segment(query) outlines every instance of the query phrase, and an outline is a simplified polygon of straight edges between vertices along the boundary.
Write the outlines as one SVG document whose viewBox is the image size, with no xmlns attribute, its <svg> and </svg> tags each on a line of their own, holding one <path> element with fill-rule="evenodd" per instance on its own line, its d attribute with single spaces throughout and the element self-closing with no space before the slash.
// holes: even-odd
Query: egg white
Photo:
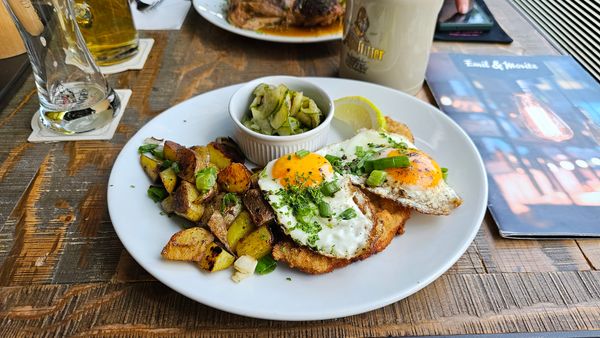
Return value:
<svg viewBox="0 0 600 338">
<path fill-rule="evenodd" d="M 328 203 L 334 216 L 330 218 L 323 218 L 316 215 L 312 220 L 318 222 L 321 227 L 315 245 L 309 245 L 309 234 L 297 227 L 298 221 L 292 214 L 290 207 L 282 202 L 282 197 L 276 193 L 284 188 L 277 179 L 272 176 L 273 167 L 276 160 L 272 160 L 265 168 L 260 176 L 258 183 L 267 201 L 273 208 L 279 223 L 286 234 L 299 244 L 309 246 L 322 255 L 332 257 L 350 259 L 359 255 L 367 248 L 373 224 L 372 216 L 369 212 L 363 213 L 355 201 L 362 201 L 362 194 L 352 187 L 350 179 L 335 173 L 326 173 L 324 182 L 336 180 L 341 188 L 331 197 L 324 197 L 324 201 Z M 344 220 L 337 217 L 340 213 L 349 208 L 355 209 L 356 217 L 348 220 Z"/>
<path fill-rule="evenodd" d="M 426 187 L 410 184 L 396 180 L 389 175 L 384 183 L 377 187 L 370 187 L 365 184 L 369 174 L 357 175 L 349 173 L 343 175 L 350 178 L 352 183 L 361 187 L 382 197 L 393 200 L 401 204 L 426 214 L 447 215 L 463 202 L 455 191 L 442 179 L 434 186 Z M 357 157 L 355 153 L 357 146 L 369 150 L 369 144 L 384 146 L 376 148 L 378 152 L 373 159 L 386 157 L 389 152 L 394 149 L 390 141 L 405 143 L 408 148 L 419 149 L 405 137 L 401 135 L 373 130 L 362 130 L 352 138 L 339 143 L 327 146 L 316 152 L 322 156 L 327 154 L 345 158 L 345 161 L 351 161 Z"/>
</svg>

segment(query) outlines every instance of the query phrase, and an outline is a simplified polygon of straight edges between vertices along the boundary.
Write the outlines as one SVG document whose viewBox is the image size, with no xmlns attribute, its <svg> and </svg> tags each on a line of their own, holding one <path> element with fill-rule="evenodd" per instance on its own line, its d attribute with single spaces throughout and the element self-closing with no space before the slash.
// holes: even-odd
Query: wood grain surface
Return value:
<svg viewBox="0 0 600 338">
<path fill-rule="evenodd" d="M 155 45 L 143 70 L 111 75 L 109 79 L 114 88 L 131 88 L 133 94 L 113 140 L 34 144 L 27 143 L 31 118 L 38 105 L 33 79 L 29 78 L 0 115 L 0 336 L 124 336 L 277 337 L 428 335 L 481 333 L 600 330 L 600 239 L 547 241 L 502 239 L 488 215 L 472 245 L 458 262 L 438 280 L 409 298 L 372 312 L 335 320 L 310 322 L 279 322 L 251 319 L 222 312 L 187 299 L 158 282 L 142 269 L 123 248 L 114 231 L 107 211 L 106 187 L 112 164 L 123 145 L 146 122 L 164 110 L 191 97 L 217 88 L 263 76 L 281 73 L 303 76 L 337 76 L 339 42 L 304 45 L 278 44 L 252 40 L 226 32 L 208 23 L 192 10 L 181 30 L 142 32 L 143 36 L 155 38 Z M 505 0 L 487 0 L 488 5 L 498 20 L 515 41 L 512 45 L 450 43 L 434 43 L 434 50 L 498 54 L 556 54 L 555 50 Z M 416 96 L 433 103 L 429 89 L 425 87 Z"/>
</svg>

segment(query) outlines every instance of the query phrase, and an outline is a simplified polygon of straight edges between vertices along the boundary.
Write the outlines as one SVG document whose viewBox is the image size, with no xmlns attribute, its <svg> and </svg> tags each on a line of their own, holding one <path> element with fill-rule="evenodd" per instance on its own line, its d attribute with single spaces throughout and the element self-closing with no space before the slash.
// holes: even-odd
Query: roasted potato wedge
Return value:
<svg viewBox="0 0 600 338">
<path fill-rule="evenodd" d="M 202 217 L 204 210 L 204 205 L 194 203 L 198 198 L 200 194 L 193 184 L 186 181 L 181 181 L 181 183 L 177 189 L 173 192 L 173 208 L 175 213 L 193 222 L 198 222 Z"/>
<path fill-rule="evenodd" d="M 210 232 L 205 229 L 198 227 L 194 227 L 188 229 L 182 230 L 174 234 L 161 252 L 162 257 L 169 260 L 194 261 L 201 261 L 207 251 L 209 244 L 213 243 L 214 237 Z"/>
<path fill-rule="evenodd" d="M 209 163 L 210 161 L 210 153 L 207 146 L 192 146 L 190 149 L 197 153 L 201 160 L 205 163 Z"/>
<path fill-rule="evenodd" d="M 209 151 L 210 155 L 210 162 L 217 166 L 219 169 L 223 169 L 230 165 L 232 162 L 231 158 L 229 158 L 220 148 L 219 150 L 219 145 L 215 142 L 211 142 L 207 147 Z"/>
<path fill-rule="evenodd" d="M 235 250 L 238 243 L 240 239 L 241 239 L 257 228 L 252 222 L 250 218 L 250 214 L 246 211 L 242 211 L 235 219 L 231 224 L 227 232 L 227 241 L 231 249 Z"/>
<path fill-rule="evenodd" d="M 224 249 L 214 242 L 211 242 L 207 248 L 204 255 L 198 264 L 203 269 L 212 272 L 223 270 L 231 266 L 235 262 L 235 257 Z"/>
<path fill-rule="evenodd" d="M 163 149 L 163 155 L 166 160 L 175 161 L 177 160 L 177 150 L 181 148 L 185 148 L 183 146 L 175 142 L 166 140 L 164 144 Z"/>
<path fill-rule="evenodd" d="M 175 187 L 177 183 L 177 175 L 174 170 L 170 167 L 159 173 L 160 178 L 165 188 L 170 195 L 175 189 Z"/>
<path fill-rule="evenodd" d="M 143 155 L 140 155 L 140 162 L 142 166 L 142 167 L 146 173 L 152 181 L 152 182 L 156 182 L 159 176 L 160 170 L 160 162 L 152 158 L 145 155 L 146 154 L 141 154 Z"/>
<path fill-rule="evenodd" d="M 205 192 L 198 192 L 200 193 L 198 198 L 193 202 L 196 204 L 202 204 L 207 202 L 217 195 L 218 191 L 216 184 L 214 187 L 213 187 L 209 190 Z"/>
<path fill-rule="evenodd" d="M 195 173 L 204 168 L 209 164 L 203 159 L 194 151 L 188 148 L 182 147 L 177 150 L 176 156 L 180 171 L 179 170 L 178 176 L 182 179 L 189 182 L 194 183 L 195 181 Z"/>
<path fill-rule="evenodd" d="M 228 232 L 227 225 L 224 220 L 223 217 L 219 211 L 214 211 L 208 221 L 207 224 L 213 235 L 219 239 L 219 241 L 227 247 L 227 249 L 231 249 L 229 247 L 227 235 Z"/>
<path fill-rule="evenodd" d="M 274 213 L 270 206 L 263 198 L 261 193 L 259 189 L 249 189 L 244 195 L 242 199 L 244 205 L 250 214 L 253 223 L 257 225 L 257 226 L 261 226 L 270 222 L 275 218 Z"/>
<path fill-rule="evenodd" d="M 248 255 L 258 259 L 270 253 L 272 250 L 274 239 L 273 235 L 270 230 L 268 226 L 264 225 L 259 227 L 255 230 L 240 240 L 237 244 L 236 248 L 236 252 L 237 256 Z"/>
<path fill-rule="evenodd" d="M 170 195 L 161 202 L 161 206 L 164 212 L 169 213 L 174 213 L 174 209 L 173 202 L 174 204 L 174 199 L 172 195 Z"/>
<path fill-rule="evenodd" d="M 220 186 L 224 191 L 236 193 L 244 193 L 250 188 L 251 180 L 252 173 L 248 170 L 244 164 L 234 162 L 222 170 L 218 174 L 217 181 Z"/>
</svg>

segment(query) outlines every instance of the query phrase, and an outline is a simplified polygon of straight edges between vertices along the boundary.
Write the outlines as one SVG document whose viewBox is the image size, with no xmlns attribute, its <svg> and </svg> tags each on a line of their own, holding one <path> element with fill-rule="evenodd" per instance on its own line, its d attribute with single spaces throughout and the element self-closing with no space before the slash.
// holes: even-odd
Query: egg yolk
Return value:
<svg viewBox="0 0 600 338">
<path fill-rule="evenodd" d="M 278 179 L 281 185 L 285 187 L 290 186 L 315 186 L 320 184 L 323 180 L 325 175 L 333 174 L 333 169 L 329 162 L 324 157 L 314 153 L 309 153 L 307 156 L 300 157 L 295 154 L 286 155 L 278 159 L 273 165 L 272 174 L 273 178 Z"/>
<path fill-rule="evenodd" d="M 440 168 L 436 161 L 422 151 L 413 148 L 403 155 L 397 150 L 390 151 L 387 156 L 389 157 L 407 155 L 411 165 L 405 168 L 394 168 L 386 169 L 387 173 L 395 181 L 411 185 L 415 185 L 427 188 L 436 186 L 442 177 L 442 173 Z"/>
</svg>

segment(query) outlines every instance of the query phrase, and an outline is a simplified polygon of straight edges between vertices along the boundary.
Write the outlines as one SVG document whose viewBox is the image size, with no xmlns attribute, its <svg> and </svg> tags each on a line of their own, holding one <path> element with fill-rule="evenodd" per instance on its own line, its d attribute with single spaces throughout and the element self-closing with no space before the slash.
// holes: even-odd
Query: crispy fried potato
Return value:
<svg viewBox="0 0 600 338">
<path fill-rule="evenodd" d="M 161 254 L 163 258 L 170 260 L 195 261 L 200 261 L 204 256 L 209 244 L 213 242 L 214 236 L 208 231 L 199 227 L 194 227 L 188 229 L 182 230 L 174 234 L 162 250 Z"/>
<path fill-rule="evenodd" d="M 174 213 L 174 208 L 173 206 L 174 200 L 172 195 L 170 195 L 161 202 L 161 206 L 164 212 L 169 213 Z"/>
<path fill-rule="evenodd" d="M 409 139 L 410 142 L 414 143 L 414 137 L 411 131 L 407 125 L 403 123 L 399 122 L 398 122 L 387 116 L 385 117 L 386 123 L 386 127 L 385 129 L 389 132 L 397 134 L 402 135 Z"/>
<path fill-rule="evenodd" d="M 240 240 L 237 244 L 236 249 L 236 253 L 238 256 L 247 255 L 259 259 L 272 251 L 273 244 L 274 238 L 268 226 L 264 225 L 259 227 L 255 230 Z"/>
<path fill-rule="evenodd" d="M 242 199 L 244 205 L 250 214 L 252 221 L 255 225 L 260 226 L 270 223 L 275 217 L 274 213 L 270 206 L 264 199 L 259 189 L 249 189 L 244 195 Z"/>
<path fill-rule="evenodd" d="M 285 241 L 276 244 L 273 248 L 272 255 L 275 260 L 285 262 L 290 268 L 294 268 L 309 274 L 321 274 L 330 272 L 337 268 L 343 267 L 351 263 L 351 261 L 346 259 L 333 258 L 321 255 L 313 251 L 306 247 L 299 246 L 291 241 Z"/>
<path fill-rule="evenodd" d="M 159 173 L 160 178 L 165 188 L 170 195 L 175 189 L 175 187 L 177 183 L 177 175 L 174 170 L 170 167 Z"/>
<path fill-rule="evenodd" d="M 210 162 L 217 166 L 220 169 L 224 169 L 232 163 L 232 159 L 225 154 L 217 142 L 211 142 L 207 147 L 209 151 L 210 155 Z"/>
<path fill-rule="evenodd" d="M 235 219 L 230 226 L 227 231 L 227 241 L 231 249 L 235 251 L 238 241 L 251 232 L 255 230 L 256 226 L 251 221 L 249 213 L 246 211 L 242 211 Z"/>
<path fill-rule="evenodd" d="M 208 221 L 207 224 L 209 228 L 215 237 L 218 238 L 221 243 L 226 246 L 229 251 L 230 249 L 227 237 L 228 230 L 227 225 L 222 215 L 219 211 L 214 211 Z"/>
<path fill-rule="evenodd" d="M 252 173 L 246 168 L 246 166 L 240 163 L 231 163 L 231 164 L 219 172 L 218 175 L 217 181 L 224 190 L 228 192 L 238 193 L 242 193 L 246 192 L 249 188 L 251 183 L 251 177 Z"/>
<path fill-rule="evenodd" d="M 201 268 L 210 272 L 213 272 L 226 269 L 234 263 L 235 257 L 224 249 L 214 242 L 209 244 L 204 255 L 198 264 Z"/>
<path fill-rule="evenodd" d="M 141 155 L 140 156 L 140 162 L 142 166 L 142 167 L 146 173 L 152 181 L 152 182 L 156 182 L 159 176 L 160 170 L 160 162 L 143 154 Z"/>
<path fill-rule="evenodd" d="M 206 167 L 209 164 L 203 159 L 194 151 L 188 148 L 182 147 L 177 150 L 176 156 L 180 171 L 179 170 L 178 176 L 182 179 L 191 183 L 195 183 L 195 173 Z"/>
<path fill-rule="evenodd" d="M 200 194 L 193 184 L 186 181 L 181 181 L 181 183 L 177 189 L 173 192 L 173 208 L 175 213 L 193 222 L 198 222 L 202 217 L 204 210 L 204 205 L 193 203 L 198 198 Z"/>
<path fill-rule="evenodd" d="M 183 148 L 183 146 L 175 142 L 167 140 L 164 144 L 163 149 L 163 155 L 166 160 L 175 161 L 177 160 L 177 155 L 176 157 L 177 151 L 178 149 Z"/>
</svg>

